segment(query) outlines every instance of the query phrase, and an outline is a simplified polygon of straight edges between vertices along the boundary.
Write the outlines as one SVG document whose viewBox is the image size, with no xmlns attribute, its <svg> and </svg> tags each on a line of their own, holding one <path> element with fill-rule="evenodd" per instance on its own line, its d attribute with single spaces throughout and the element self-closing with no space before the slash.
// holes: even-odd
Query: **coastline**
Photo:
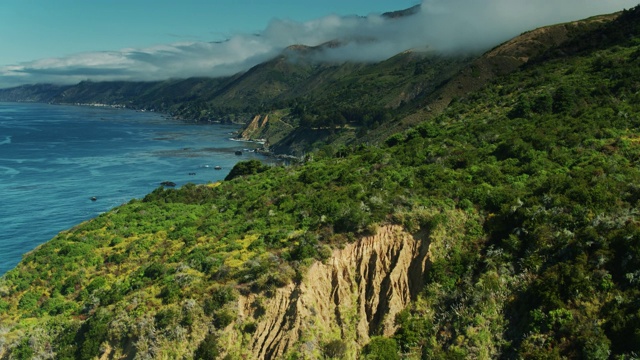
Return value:
<svg viewBox="0 0 640 360">
<path fill-rule="evenodd" d="M 0 139 L 3 155 L 0 159 L 0 167 L 7 169 L 0 173 L 0 189 L 6 202 L 0 211 L 0 226 L 4 231 L 6 241 L 1 245 L 4 255 L 0 261 L 0 275 L 14 267 L 26 252 L 51 239 L 57 233 L 131 200 L 145 196 L 159 186 L 162 181 L 171 181 L 181 186 L 187 183 L 203 184 L 222 180 L 237 162 L 254 158 L 270 162 L 268 154 L 252 152 L 240 158 L 233 153 L 245 146 L 229 141 L 229 134 L 238 128 L 229 123 L 207 128 L 194 127 L 187 122 L 171 120 L 159 113 L 108 111 L 109 107 L 90 107 L 32 102 L 3 102 L 0 111 L 4 110 L 3 124 L 7 134 Z M 220 166 L 223 171 L 216 171 L 214 166 Z M 21 112 L 28 116 L 24 119 Z"/>
</svg>

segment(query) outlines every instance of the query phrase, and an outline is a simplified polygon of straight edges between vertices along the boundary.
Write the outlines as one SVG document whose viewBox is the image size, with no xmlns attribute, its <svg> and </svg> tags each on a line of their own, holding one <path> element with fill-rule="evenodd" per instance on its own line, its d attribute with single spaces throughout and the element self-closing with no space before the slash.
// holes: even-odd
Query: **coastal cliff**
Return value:
<svg viewBox="0 0 640 360">
<path fill-rule="evenodd" d="M 408 305 L 418 294 L 424 283 L 423 277 L 428 266 L 428 240 L 422 236 L 415 237 L 397 226 L 382 226 L 375 235 L 365 237 L 355 243 L 346 245 L 343 249 L 335 250 L 330 258 L 323 262 L 315 262 L 310 267 L 301 283 L 292 283 L 276 290 L 270 298 L 259 294 L 240 296 L 238 300 L 238 322 L 257 319 L 256 331 L 246 345 L 252 357 L 258 359 L 275 359 L 294 349 L 313 355 L 318 352 L 324 342 L 341 338 L 348 346 L 354 359 L 357 350 L 368 343 L 371 335 L 391 335 L 395 332 L 394 316 Z M 229 346 L 238 341 L 232 337 Z"/>
</svg>

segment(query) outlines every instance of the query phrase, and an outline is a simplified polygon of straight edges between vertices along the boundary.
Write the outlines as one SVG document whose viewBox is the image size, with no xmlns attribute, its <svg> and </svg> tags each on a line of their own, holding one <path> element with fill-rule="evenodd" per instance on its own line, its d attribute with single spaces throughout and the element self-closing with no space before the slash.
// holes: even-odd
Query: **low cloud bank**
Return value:
<svg viewBox="0 0 640 360">
<path fill-rule="evenodd" d="M 215 77 L 231 75 L 248 69 L 275 56 L 291 45 L 315 46 L 334 40 L 341 40 L 346 45 L 323 50 L 320 60 L 345 61 L 380 61 L 406 50 L 416 48 L 441 51 L 480 50 L 488 48 L 533 28 L 617 11 L 637 5 L 639 0 L 424 0 L 415 15 L 391 19 L 375 14 L 364 17 L 332 15 L 308 22 L 274 19 L 259 35 L 238 34 L 223 42 L 184 42 L 146 48 L 76 54 L 68 57 L 37 60 L 0 68 L 0 88 L 35 83 L 56 83 L 71 84 L 85 80 L 100 81 L 123 80 L 147 81 L 200 76 Z"/>
</svg>

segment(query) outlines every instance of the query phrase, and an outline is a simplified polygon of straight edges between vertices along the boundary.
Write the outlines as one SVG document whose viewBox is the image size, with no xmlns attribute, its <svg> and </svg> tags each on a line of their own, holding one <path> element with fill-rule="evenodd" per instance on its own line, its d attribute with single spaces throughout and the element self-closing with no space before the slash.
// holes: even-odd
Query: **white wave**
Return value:
<svg viewBox="0 0 640 360">
<path fill-rule="evenodd" d="M 4 140 L 2 141 L 0 141 L 0 145 L 4 145 L 11 144 L 12 140 L 12 136 L 6 136 Z"/>
<path fill-rule="evenodd" d="M 40 163 L 49 161 L 45 158 L 37 158 L 25 159 L 5 158 L 0 158 L 0 161 L 17 163 L 18 164 L 36 162 Z"/>
<path fill-rule="evenodd" d="M 0 166 L 0 174 L 5 175 L 16 175 L 20 174 L 20 171 L 14 168 Z"/>
</svg>

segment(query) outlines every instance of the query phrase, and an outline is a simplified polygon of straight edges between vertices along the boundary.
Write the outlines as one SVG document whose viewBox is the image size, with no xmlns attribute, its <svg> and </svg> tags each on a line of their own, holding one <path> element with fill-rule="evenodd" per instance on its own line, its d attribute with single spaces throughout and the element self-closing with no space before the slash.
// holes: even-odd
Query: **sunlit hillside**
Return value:
<svg viewBox="0 0 640 360">
<path fill-rule="evenodd" d="M 302 165 L 271 167 L 255 162 L 239 163 L 225 182 L 177 189 L 160 189 L 64 232 L 26 256 L 22 262 L 0 280 L 0 357 L 9 359 L 278 358 L 419 359 L 442 358 L 543 358 L 632 359 L 640 354 L 640 224 L 638 220 L 640 184 L 640 7 L 584 26 L 558 25 L 572 29 L 569 37 L 506 73 L 495 73 L 477 88 L 470 84 L 466 93 L 454 96 L 437 114 L 428 115 L 418 96 L 404 105 L 385 109 L 402 112 L 408 128 L 375 145 L 347 143 L 310 152 Z M 392 75 L 406 58 L 401 55 L 393 61 L 367 67 L 335 80 L 333 92 L 310 104 L 320 109 L 365 101 L 368 88 L 375 94 L 392 93 L 419 77 L 413 67 L 408 74 Z M 363 89 L 353 99 L 339 94 L 350 88 Z M 378 65 L 377 75 L 364 76 Z"/>
</svg>

